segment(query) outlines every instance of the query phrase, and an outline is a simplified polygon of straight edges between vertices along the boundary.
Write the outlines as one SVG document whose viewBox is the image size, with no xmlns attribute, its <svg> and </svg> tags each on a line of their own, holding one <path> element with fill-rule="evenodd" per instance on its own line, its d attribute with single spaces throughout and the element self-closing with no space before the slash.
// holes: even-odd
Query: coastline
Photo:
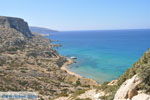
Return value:
<svg viewBox="0 0 150 100">
<path fill-rule="evenodd" d="M 67 62 L 66 62 L 62 65 L 61 70 L 63 70 L 67 72 L 68 74 L 73 75 L 79 78 L 84 78 L 84 77 L 80 75 L 69 70 L 69 65 L 73 64 L 74 63 L 73 59 L 69 58 L 67 58 Z"/>
<path fill-rule="evenodd" d="M 87 78 L 80 75 L 76 73 L 69 70 L 69 65 L 73 64 L 74 62 L 74 60 L 70 58 L 67 58 L 67 62 L 66 62 L 62 65 L 61 70 L 63 70 L 67 72 L 67 73 L 76 77 L 80 80 L 81 84 L 95 86 L 100 86 L 100 85 L 97 81 L 90 78 Z"/>
</svg>

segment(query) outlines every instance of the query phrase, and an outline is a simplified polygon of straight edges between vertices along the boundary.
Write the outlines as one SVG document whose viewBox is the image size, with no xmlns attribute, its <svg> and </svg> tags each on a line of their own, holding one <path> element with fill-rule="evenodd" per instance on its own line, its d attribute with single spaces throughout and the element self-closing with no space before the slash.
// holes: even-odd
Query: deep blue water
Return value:
<svg viewBox="0 0 150 100">
<path fill-rule="evenodd" d="M 60 53 L 61 54 L 65 56 L 74 56 L 78 58 L 76 64 L 71 65 L 70 70 L 81 75 L 85 77 L 94 79 L 101 83 L 106 81 L 110 81 L 117 78 L 118 77 L 138 60 L 149 47 L 150 49 L 150 30 L 110 30 L 108 31 L 76 31 L 60 32 L 54 33 L 51 37 L 52 39 L 59 40 L 58 44 L 59 43 L 63 45 L 63 46 L 58 49 L 57 49 Z"/>
</svg>

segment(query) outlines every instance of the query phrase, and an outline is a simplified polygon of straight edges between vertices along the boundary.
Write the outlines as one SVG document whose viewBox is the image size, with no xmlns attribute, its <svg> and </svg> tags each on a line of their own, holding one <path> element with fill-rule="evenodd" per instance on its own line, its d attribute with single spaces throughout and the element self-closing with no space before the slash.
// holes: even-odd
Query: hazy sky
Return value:
<svg viewBox="0 0 150 100">
<path fill-rule="evenodd" d="M 31 26 L 36 26 L 45 27 L 58 30 L 96 30 L 115 29 L 119 29 L 146 28 L 150 28 L 150 0 L 0 0 L 0 15 L 5 16 L 11 16 L 24 18 Z"/>
</svg>

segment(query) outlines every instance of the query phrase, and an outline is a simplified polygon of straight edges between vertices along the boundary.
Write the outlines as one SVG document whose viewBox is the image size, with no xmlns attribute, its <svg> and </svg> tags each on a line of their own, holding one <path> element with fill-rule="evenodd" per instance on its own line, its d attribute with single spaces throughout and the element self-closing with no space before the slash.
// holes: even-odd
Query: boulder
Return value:
<svg viewBox="0 0 150 100">
<path fill-rule="evenodd" d="M 125 81 L 118 90 L 115 95 L 114 100 L 123 100 L 130 99 L 134 96 L 137 95 L 137 89 L 136 91 L 137 85 L 138 85 L 143 81 L 136 75 L 135 74 L 132 78 Z"/>
<path fill-rule="evenodd" d="M 149 95 L 142 93 L 140 94 L 139 94 L 133 97 L 132 100 L 150 100 L 150 95 Z"/>
</svg>

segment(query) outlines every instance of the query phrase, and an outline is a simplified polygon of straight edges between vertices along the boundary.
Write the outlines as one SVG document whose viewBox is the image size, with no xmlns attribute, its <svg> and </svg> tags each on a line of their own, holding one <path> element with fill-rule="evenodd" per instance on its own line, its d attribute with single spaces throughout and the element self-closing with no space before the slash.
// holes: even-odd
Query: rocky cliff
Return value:
<svg viewBox="0 0 150 100">
<path fill-rule="evenodd" d="M 20 32 L 24 35 L 28 37 L 31 37 L 32 35 L 29 29 L 28 25 L 24 20 L 20 18 L 16 18 L 10 17 L 0 16 L 0 28 L 11 28 L 15 29 Z"/>
</svg>

